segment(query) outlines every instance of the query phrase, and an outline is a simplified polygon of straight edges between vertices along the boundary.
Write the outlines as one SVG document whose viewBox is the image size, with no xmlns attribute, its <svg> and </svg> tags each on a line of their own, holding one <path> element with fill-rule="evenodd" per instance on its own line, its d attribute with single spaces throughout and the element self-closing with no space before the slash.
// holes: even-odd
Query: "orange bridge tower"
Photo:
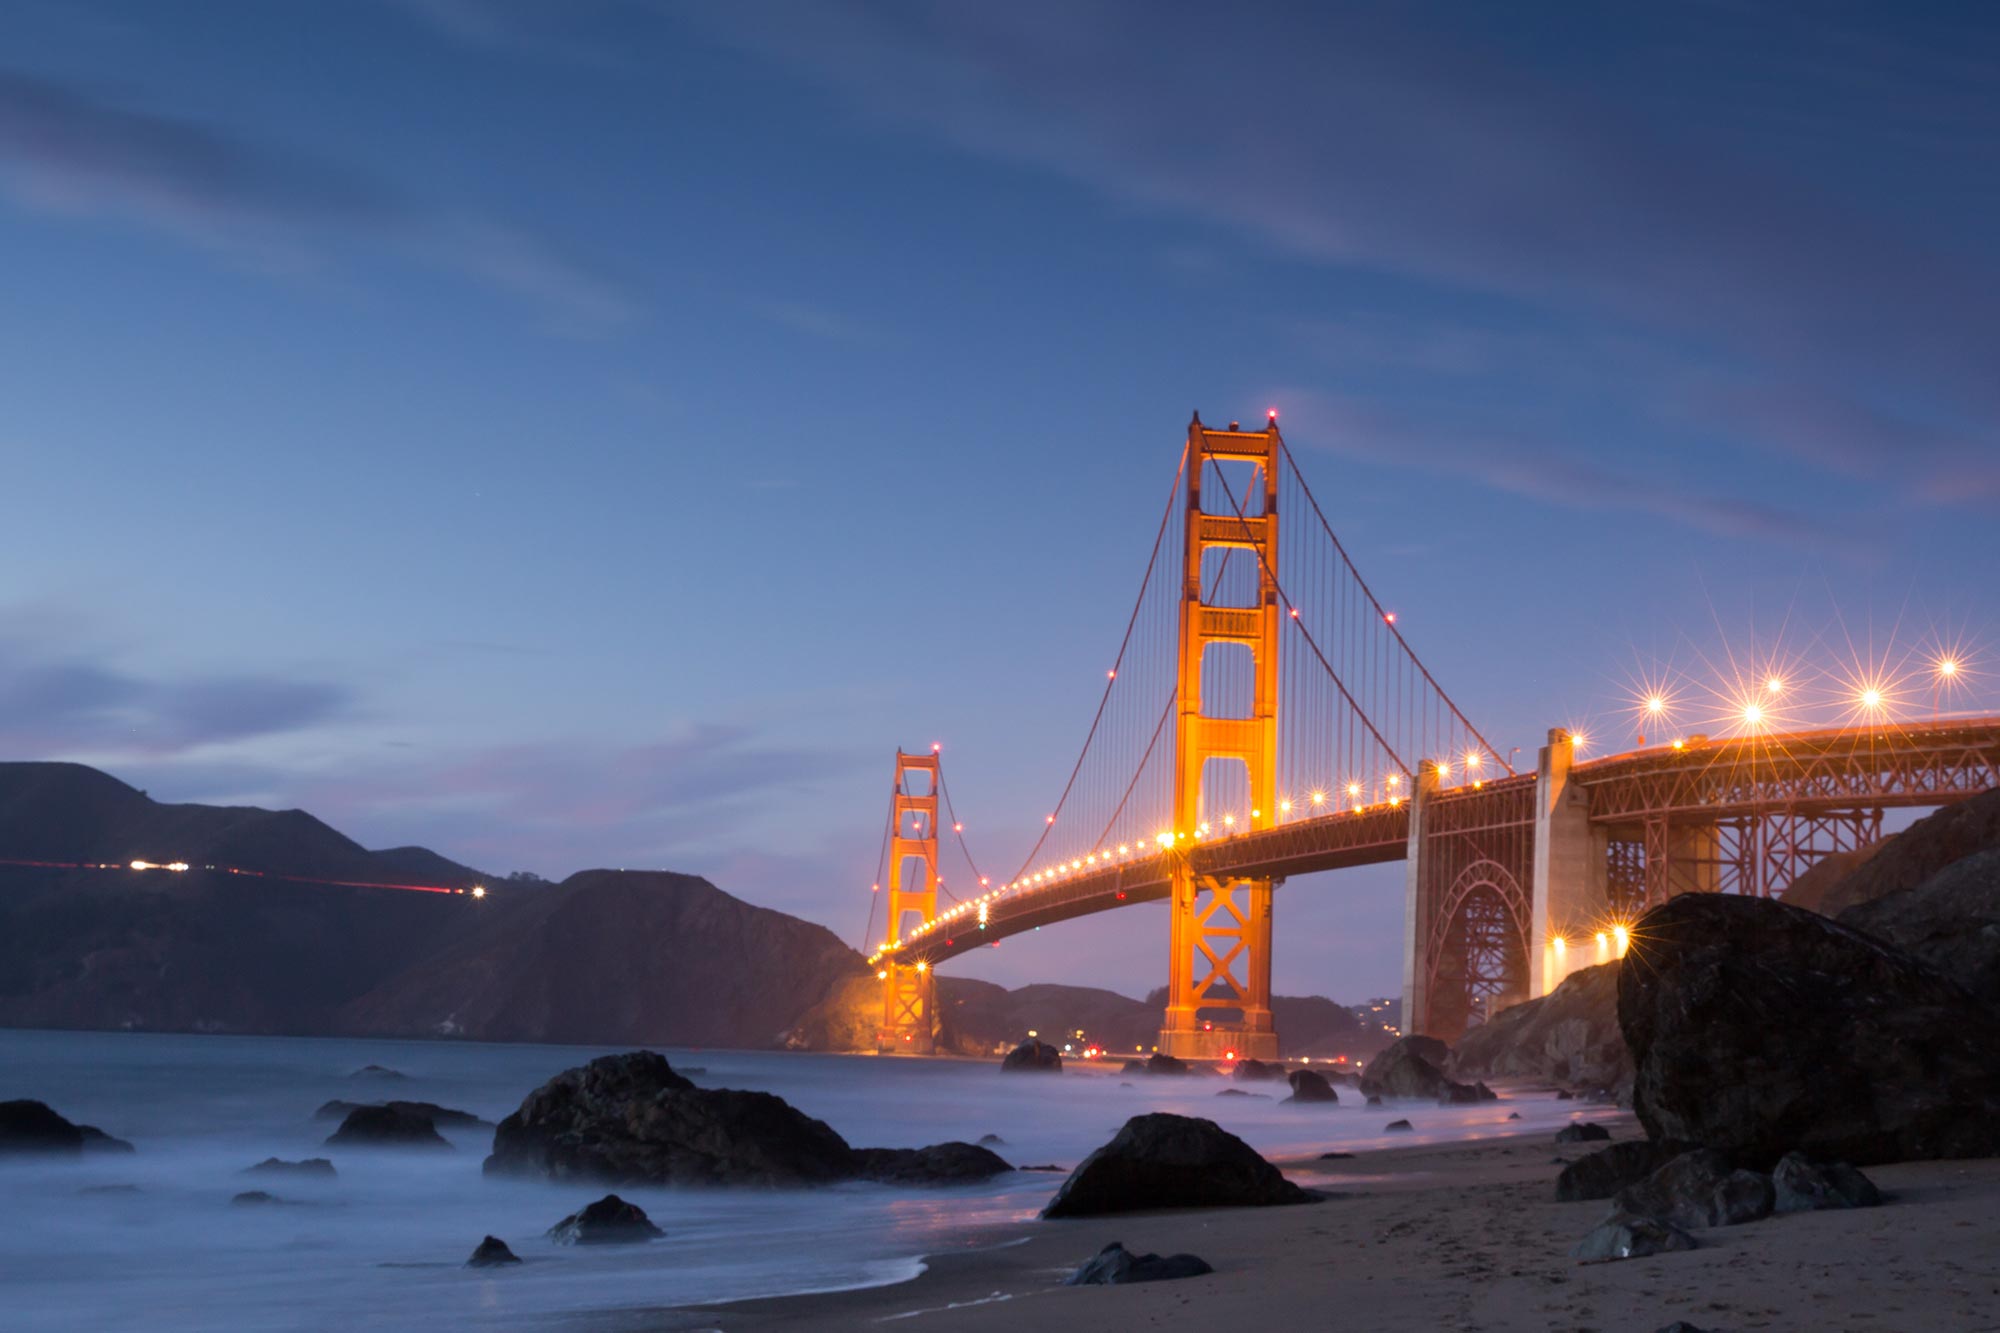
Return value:
<svg viewBox="0 0 2000 1333">
<path fill-rule="evenodd" d="M 918 927 L 929 923 L 937 916 L 937 880 L 940 761 L 937 752 L 913 754 L 897 750 L 887 874 L 887 940 L 905 940 Z M 936 1040 L 934 977 L 926 960 L 907 963 L 893 953 L 884 958 L 877 973 L 883 984 L 884 1024 L 877 1040 L 880 1051 L 910 1054 L 933 1054 Z"/>
<path fill-rule="evenodd" d="M 1244 769 L 1253 828 L 1276 819 L 1279 629 L 1277 476 L 1282 444 L 1274 415 L 1263 430 L 1208 429 L 1196 415 L 1188 428 L 1184 579 L 1179 612 L 1178 706 L 1174 764 L 1169 985 L 1159 1050 L 1184 1059 L 1276 1058 L 1277 1039 L 1270 1007 L 1273 889 L 1283 881 L 1202 873 L 1198 842 L 1204 781 L 1232 763 Z M 1212 716 L 1203 705 L 1203 670 L 1212 649 L 1249 649 L 1253 686 L 1246 716 Z M 1256 562 L 1256 596 L 1252 604 L 1210 605 L 1203 596 L 1206 551 L 1247 551 Z M 1216 482 L 1204 507 L 1204 482 Z M 1231 483 L 1227 467 L 1248 480 Z"/>
</svg>

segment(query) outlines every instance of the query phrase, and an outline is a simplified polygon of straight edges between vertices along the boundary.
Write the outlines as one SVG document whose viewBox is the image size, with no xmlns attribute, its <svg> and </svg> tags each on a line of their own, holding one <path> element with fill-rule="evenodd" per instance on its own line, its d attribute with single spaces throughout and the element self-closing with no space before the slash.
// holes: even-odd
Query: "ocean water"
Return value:
<svg viewBox="0 0 2000 1333">
<path fill-rule="evenodd" d="M 920 1272 L 921 1256 L 1026 1228 L 1062 1177 L 1021 1171 L 975 1186 L 920 1190 L 859 1183 L 812 1190 L 620 1189 L 669 1234 L 646 1246 L 562 1248 L 543 1236 L 561 1217 L 606 1192 L 588 1186 L 484 1179 L 480 1169 L 491 1131 L 444 1129 L 454 1153 L 362 1152 L 324 1148 L 333 1123 L 312 1118 L 325 1100 L 424 1099 L 497 1120 L 550 1075 L 606 1052 L 595 1048 L 311 1039 L 0 1031 L 0 1100 L 29 1096 L 136 1145 L 137 1152 L 68 1161 L 0 1159 L 0 1327 L 21 1333 L 61 1330 L 276 1330 L 545 1327 L 590 1323 L 606 1312 L 896 1282 Z M 1000 1075 L 995 1064 L 728 1051 L 666 1051 L 699 1085 L 769 1090 L 830 1124 L 856 1146 L 909 1146 L 999 1133 L 1009 1162 L 1072 1166 L 1134 1114 L 1161 1109 L 1211 1117 L 1270 1157 L 1474 1137 L 1567 1123 L 1574 1105 L 1540 1097 L 1452 1109 L 1419 1104 L 1367 1109 L 1352 1094 L 1337 1108 L 1218 1096 L 1220 1079 L 1121 1079 L 1112 1068 L 1052 1076 Z M 263 1158 L 332 1157 L 338 1179 L 312 1183 L 239 1174 Z M 504 1238 L 525 1263 L 495 1272 L 464 1269 L 463 1261 L 487 1233 Z M 263 1188 L 286 1202 L 260 1207 L 232 1206 L 232 1195 Z M 400 1070 L 405 1080 L 353 1078 L 369 1063 Z M 1415 1123 L 1415 1134 L 1381 1132 L 1399 1114 Z"/>
</svg>

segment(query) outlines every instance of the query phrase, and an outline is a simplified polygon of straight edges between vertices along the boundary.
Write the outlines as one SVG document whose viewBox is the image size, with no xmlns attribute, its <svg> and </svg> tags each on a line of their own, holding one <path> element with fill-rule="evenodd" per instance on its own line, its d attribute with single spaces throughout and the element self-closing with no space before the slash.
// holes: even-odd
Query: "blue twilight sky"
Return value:
<svg viewBox="0 0 2000 1333">
<path fill-rule="evenodd" d="M 1617 711 L 1635 669 L 1764 651 L 1781 621 L 1800 651 L 1993 644 L 2000 431 L 2000 10 L 1977 4 L 1384 5 L 649 3 L 644 0 L 6 0 L 0 34 L 0 754 L 92 761 L 166 798 L 305 806 L 373 846 L 418 841 L 495 872 L 625 865 L 697 870 L 737 894 L 861 935 L 894 746 L 945 741 L 959 807 L 994 866 L 1023 854 L 1081 739 L 1193 407 L 1214 421 L 1282 406 L 1286 433 L 1348 545 L 1432 669 L 1503 750 Z M 1358 999 L 1398 984 L 1398 868 L 1288 887 L 1277 984 Z M 996 980 L 1093 979 L 1139 993 L 1164 977 L 1164 915 L 1148 907 L 1043 932 L 961 965 Z"/>
</svg>

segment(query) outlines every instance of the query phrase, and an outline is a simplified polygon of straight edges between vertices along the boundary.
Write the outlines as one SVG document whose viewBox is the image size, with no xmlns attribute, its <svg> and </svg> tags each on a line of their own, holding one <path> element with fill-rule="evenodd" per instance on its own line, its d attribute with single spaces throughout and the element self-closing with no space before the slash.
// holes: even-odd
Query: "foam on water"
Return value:
<svg viewBox="0 0 2000 1333">
<path fill-rule="evenodd" d="M 425 1099 L 497 1120 L 546 1077 L 604 1052 L 594 1048 L 86 1033 L 0 1032 L 0 1100 L 30 1096 L 137 1145 L 137 1154 L 0 1164 L 0 1302 L 9 1330 L 200 1330 L 518 1326 L 565 1313 L 640 1308 L 905 1281 L 921 1270 L 920 1258 L 1031 1220 L 1061 1177 L 1017 1172 L 978 1186 L 926 1190 L 859 1184 L 807 1191 L 620 1189 L 669 1233 L 664 1240 L 636 1247 L 559 1247 L 542 1236 L 556 1220 L 605 1191 L 584 1186 L 486 1179 L 479 1172 L 491 1131 L 443 1128 L 456 1153 L 355 1153 L 322 1146 L 333 1124 L 311 1118 L 325 1100 Z M 993 1064 L 737 1052 L 669 1052 L 676 1067 L 701 1066 L 696 1083 L 774 1091 L 860 1146 L 906 1146 L 999 1133 L 1010 1162 L 1072 1166 L 1134 1113 L 1163 1109 L 1215 1119 L 1270 1157 L 1456 1139 L 1567 1123 L 1573 1105 L 1540 1099 L 1469 1106 L 1281 1106 L 1282 1084 L 1241 1085 L 1272 1099 L 1217 1098 L 1218 1079 L 1122 1079 L 1104 1072 L 1001 1076 Z M 313 1182 L 238 1174 L 266 1156 L 334 1158 L 339 1178 Z M 516 1269 L 465 1270 L 462 1262 L 487 1233 L 504 1238 L 526 1262 Z M 232 1195 L 261 1188 L 288 1202 L 257 1207 L 231 1205 Z M 406 1080 L 350 1078 L 368 1063 L 402 1070 Z M 1383 1134 L 1386 1121 L 1408 1117 L 1416 1132 Z M 126 1184 L 139 1193 L 83 1193 L 87 1186 Z"/>
</svg>

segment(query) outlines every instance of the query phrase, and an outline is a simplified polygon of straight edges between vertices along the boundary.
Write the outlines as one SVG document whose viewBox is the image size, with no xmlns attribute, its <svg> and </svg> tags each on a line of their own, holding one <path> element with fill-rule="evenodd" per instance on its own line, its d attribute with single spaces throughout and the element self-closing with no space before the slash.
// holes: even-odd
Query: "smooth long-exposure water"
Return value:
<svg viewBox="0 0 2000 1333">
<path fill-rule="evenodd" d="M 548 1076 L 605 1052 L 596 1048 L 96 1033 L 0 1032 L 0 1100 L 29 1097 L 137 1145 L 135 1155 L 89 1155 L 79 1161 L 0 1159 L 0 1325 L 10 1330 L 177 1330 L 547 1326 L 549 1317 L 875 1284 L 913 1276 L 923 1255 L 964 1244 L 966 1234 L 1030 1221 L 1062 1177 L 1021 1171 L 972 1187 L 917 1189 L 861 1184 L 798 1191 L 623 1189 L 668 1235 L 646 1246 L 555 1246 L 542 1233 L 605 1189 L 482 1177 L 491 1131 L 442 1128 L 455 1153 L 358 1152 L 322 1146 L 335 1123 L 312 1118 L 326 1100 L 428 1100 L 497 1120 Z M 1271 1157 L 1475 1136 L 1566 1123 L 1570 1106 L 1542 1099 L 1448 1108 L 1421 1104 L 1365 1109 L 1351 1092 L 1339 1107 L 1280 1105 L 1283 1084 L 1243 1085 L 1272 1098 L 1217 1097 L 1218 1079 L 1122 1079 L 1103 1072 L 1003 1076 L 989 1063 L 712 1051 L 667 1051 L 676 1067 L 698 1067 L 697 1084 L 773 1091 L 861 1146 L 906 1146 L 999 1133 L 1010 1162 L 1072 1166 L 1134 1114 L 1159 1109 L 1211 1117 Z M 340 1174 L 322 1184 L 241 1175 L 245 1166 L 272 1157 L 331 1156 Z M 494 1272 L 461 1265 L 486 1233 L 504 1238 L 526 1263 Z M 231 1205 L 235 1193 L 262 1188 L 288 1202 L 258 1207 Z M 370 1063 L 402 1071 L 400 1081 L 351 1077 Z M 1384 1124 L 1405 1115 L 1417 1132 L 1384 1136 Z"/>
</svg>

